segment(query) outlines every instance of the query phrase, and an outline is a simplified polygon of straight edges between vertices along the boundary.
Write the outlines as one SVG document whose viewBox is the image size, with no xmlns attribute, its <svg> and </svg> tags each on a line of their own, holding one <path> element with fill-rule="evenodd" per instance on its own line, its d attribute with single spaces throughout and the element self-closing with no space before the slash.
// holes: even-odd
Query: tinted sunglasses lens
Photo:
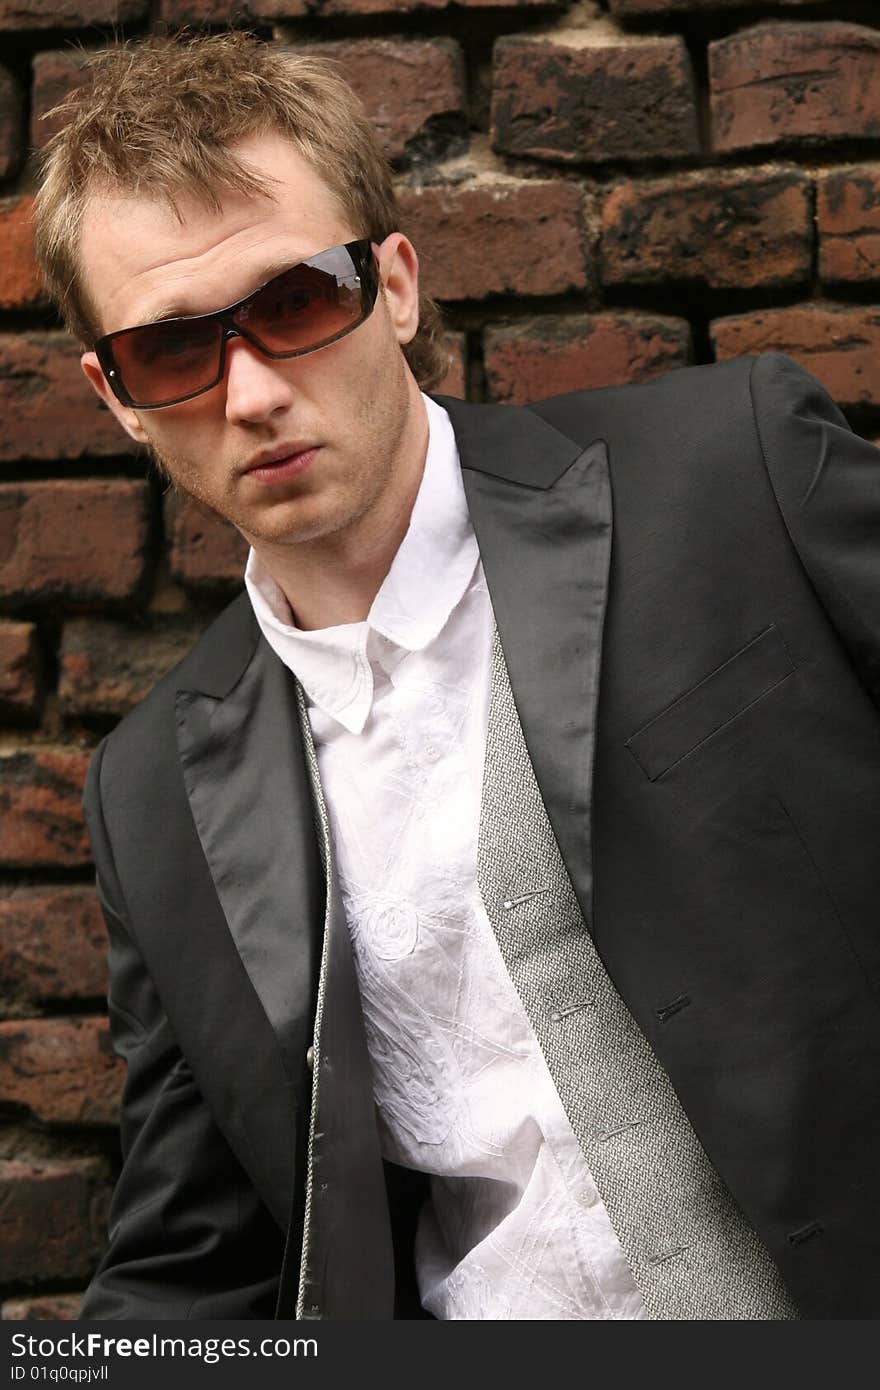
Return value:
<svg viewBox="0 0 880 1390">
<path fill-rule="evenodd" d="M 126 405 L 153 407 L 173 404 L 215 386 L 220 377 L 225 334 L 234 325 L 245 339 L 270 356 L 284 358 L 324 346 L 357 326 L 373 307 L 377 286 L 374 264 L 369 258 L 369 241 L 337 246 L 283 272 L 235 307 L 201 317 L 174 319 L 123 331 L 98 344 L 102 365 L 110 366 L 114 386 L 127 393 Z M 363 271 L 357 264 L 352 251 L 363 257 Z M 366 288 L 361 284 L 361 273 L 366 277 Z"/>
<path fill-rule="evenodd" d="M 199 391 L 217 379 L 220 364 L 223 329 L 219 321 L 208 318 L 163 322 L 122 333 L 113 339 L 113 357 L 123 386 L 134 403 L 146 405 L 169 403 Z"/>
<path fill-rule="evenodd" d="M 267 284 L 235 315 L 234 320 L 248 338 L 253 339 L 268 352 L 276 354 L 293 354 L 328 342 L 359 322 L 362 314 L 362 296 L 360 283 L 349 253 L 342 247 L 321 256 L 322 266 L 303 263 L 280 275 Z"/>
</svg>

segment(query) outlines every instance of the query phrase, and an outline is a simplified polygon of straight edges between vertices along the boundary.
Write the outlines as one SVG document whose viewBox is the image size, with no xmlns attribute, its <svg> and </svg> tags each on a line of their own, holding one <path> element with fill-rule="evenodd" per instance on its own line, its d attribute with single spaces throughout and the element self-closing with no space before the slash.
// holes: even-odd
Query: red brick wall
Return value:
<svg viewBox="0 0 880 1390">
<path fill-rule="evenodd" d="M 880 17 L 874 0 L 613 0 L 569 6 L 541 0 L 320 0 L 216 0 L 0 0 L 0 1056 L 0 1295 L 4 1318 L 72 1316 L 100 1248 L 116 1157 L 115 1121 L 121 1077 L 105 1024 L 103 942 L 78 802 L 85 768 L 96 740 L 183 652 L 240 578 L 244 550 L 237 534 L 188 504 L 166 497 L 87 386 L 39 288 L 30 248 L 31 151 L 50 131 L 42 116 L 77 79 L 80 61 L 69 45 L 101 46 L 114 28 L 131 36 L 163 23 L 249 21 L 270 42 L 314 45 L 342 60 L 372 113 L 399 174 L 404 220 L 421 254 L 426 283 L 446 307 L 453 363 L 448 389 L 479 399 L 519 401 L 571 388 L 637 380 L 682 364 L 766 348 L 787 350 L 823 379 L 863 433 L 880 435 Z"/>
</svg>

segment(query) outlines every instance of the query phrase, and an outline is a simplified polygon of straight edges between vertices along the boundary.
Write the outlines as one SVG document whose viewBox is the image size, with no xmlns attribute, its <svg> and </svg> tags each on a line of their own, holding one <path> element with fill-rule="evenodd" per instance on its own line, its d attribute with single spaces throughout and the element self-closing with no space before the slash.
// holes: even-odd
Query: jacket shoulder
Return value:
<svg viewBox="0 0 880 1390">
<path fill-rule="evenodd" d="M 696 424 L 703 417 L 711 419 L 721 401 L 748 402 L 750 376 L 757 358 L 751 354 L 719 363 L 681 368 L 646 382 L 571 392 L 529 404 L 526 408 L 574 439 L 594 437 L 597 430 L 632 424 L 643 431 L 648 421 L 680 430 L 690 421 Z"/>
</svg>

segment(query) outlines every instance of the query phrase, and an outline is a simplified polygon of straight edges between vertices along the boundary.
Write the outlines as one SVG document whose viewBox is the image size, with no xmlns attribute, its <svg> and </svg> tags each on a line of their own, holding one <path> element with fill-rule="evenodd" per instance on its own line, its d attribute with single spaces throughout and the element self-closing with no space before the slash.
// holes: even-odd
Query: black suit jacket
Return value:
<svg viewBox="0 0 880 1390">
<path fill-rule="evenodd" d="M 593 937 L 614 982 L 662 1062 L 705 1149 L 776 1260 L 805 1318 L 880 1316 L 880 1222 L 875 1189 L 880 1156 L 880 719 L 880 454 L 853 435 L 821 387 L 788 360 L 774 355 L 680 372 L 649 385 L 575 394 L 523 409 L 445 401 L 456 432 L 465 486 L 525 737 L 560 847 Z M 184 661 L 98 748 L 84 798 L 111 945 L 111 1015 L 116 1046 L 129 1062 L 123 1129 L 125 1163 L 112 1210 L 110 1248 L 84 1305 L 90 1317 L 292 1317 L 298 1291 L 305 1317 L 392 1317 L 397 1254 L 398 1316 L 411 1267 L 414 1180 L 380 1163 L 356 982 L 335 894 L 323 944 L 324 889 L 290 674 L 266 646 L 244 594 L 227 608 Z M 307 1067 L 321 949 L 329 954 L 319 1077 Z M 606 457 L 614 506 L 610 575 L 595 570 Z M 591 767 L 592 688 L 601 646 L 601 682 Z M 312 1105 L 317 1135 L 306 1193 L 306 1139 Z M 306 1206 L 310 1233 L 308 1263 L 299 1270 Z"/>
</svg>

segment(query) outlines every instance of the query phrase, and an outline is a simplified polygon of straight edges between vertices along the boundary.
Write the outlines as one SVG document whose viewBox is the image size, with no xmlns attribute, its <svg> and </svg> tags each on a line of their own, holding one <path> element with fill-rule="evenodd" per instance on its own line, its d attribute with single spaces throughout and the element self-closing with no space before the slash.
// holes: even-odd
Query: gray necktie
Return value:
<svg viewBox="0 0 880 1390">
<path fill-rule="evenodd" d="M 501 646 L 496 632 L 477 862 L 481 894 L 509 973 L 525 1007 L 568 1116 L 652 1319 L 786 1320 L 799 1317 L 776 1266 L 706 1156 L 661 1065 L 612 984 L 589 935 L 545 810 L 521 730 Z"/>
</svg>

